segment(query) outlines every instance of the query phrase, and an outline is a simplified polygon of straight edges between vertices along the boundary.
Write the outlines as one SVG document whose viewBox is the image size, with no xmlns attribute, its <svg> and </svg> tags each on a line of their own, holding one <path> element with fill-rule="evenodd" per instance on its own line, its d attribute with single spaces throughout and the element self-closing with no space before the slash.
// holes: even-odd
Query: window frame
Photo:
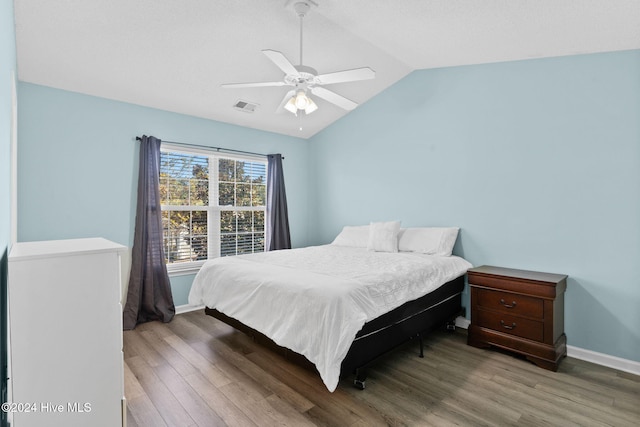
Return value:
<svg viewBox="0 0 640 427">
<path fill-rule="evenodd" d="M 193 205 L 163 205 L 161 199 L 161 211 L 207 211 L 207 259 L 203 260 L 172 263 L 166 263 L 167 269 L 170 276 L 189 275 L 197 273 L 203 264 L 208 260 L 220 257 L 220 250 L 221 238 L 220 227 L 221 211 L 263 211 L 265 224 L 263 232 L 266 252 L 266 227 L 267 219 L 266 196 L 268 177 L 267 156 L 231 153 L 206 148 L 188 147 L 181 145 L 161 142 L 160 152 L 171 152 L 180 154 L 205 156 L 209 158 L 208 205 L 199 206 Z M 219 205 L 219 159 L 228 159 L 237 161 L 260 162 L 265 164 L 265 206 L 243 206 Z"/>
</svg>

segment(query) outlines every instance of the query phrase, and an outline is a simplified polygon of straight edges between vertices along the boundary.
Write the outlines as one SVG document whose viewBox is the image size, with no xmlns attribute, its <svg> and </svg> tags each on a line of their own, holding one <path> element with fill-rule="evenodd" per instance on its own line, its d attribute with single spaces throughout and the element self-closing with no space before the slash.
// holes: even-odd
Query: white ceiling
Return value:
<svg viewBox="0 0 640 427">
<path fill-rule="evenodd" d="M 319 110 L 308 116 L 296 117 L 287 112 L 276 114 L 275 110 L 289 87 L 272 87 L 245 89 L 223 89 L 219 85 L 228 83 L 282 80 L 283 74 L 260 50 L 267 49 L 279 50 L 295 65 L 299 59 L 299 21 L 291 5 L 296 1 L 273 0 L 15 0 L 18 76 L 24 81 L 307 139 L 349 112 L 316 98 Z M 420 69 L 640 48 L 640 0 L 316 0 L 320 6 L 313 8 L 304 21 L 304 63 L 322 73 L 368 66 L 377 72 L 374 80 L 331 85 L 327 88 L 362 104 L 415 69 Z M 232 107 L 239 99 L 260 105 L 254 113 L 239 112 Z"/>
</svg>

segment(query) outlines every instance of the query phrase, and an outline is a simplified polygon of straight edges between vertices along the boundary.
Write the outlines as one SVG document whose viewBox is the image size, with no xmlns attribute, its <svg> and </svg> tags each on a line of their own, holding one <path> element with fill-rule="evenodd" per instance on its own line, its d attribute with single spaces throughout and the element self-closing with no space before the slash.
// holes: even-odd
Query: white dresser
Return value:
<svg viewBox="0 0 640 427">
<path fill-rule="evenodd" d="M 10 359 L 9 385 L 13 407 L 13 427 L 42 426 L 121 426 L 126 423 L 123 376 L 121 286 L 121 259 L 127 247 L 99 238 L 51 241 L 15 243 L 11 248 L 8 271 L 9 297 Z"/>
</svg>

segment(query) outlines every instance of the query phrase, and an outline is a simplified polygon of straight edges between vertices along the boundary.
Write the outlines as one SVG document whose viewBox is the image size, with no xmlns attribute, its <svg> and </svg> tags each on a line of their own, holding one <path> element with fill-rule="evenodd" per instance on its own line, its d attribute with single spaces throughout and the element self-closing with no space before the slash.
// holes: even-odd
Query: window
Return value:
<svg viewBox="0 0 640 427">
<path fill-rule="evenodd" d="M 170 270 L 194 268 L 209 258 L 265 251 L 266 177 L 266 160 L 228 155 L 183 151 L 163 147 L 161 153 L 160 176 L 160 189 L 165 257 Z"/>
</svg>

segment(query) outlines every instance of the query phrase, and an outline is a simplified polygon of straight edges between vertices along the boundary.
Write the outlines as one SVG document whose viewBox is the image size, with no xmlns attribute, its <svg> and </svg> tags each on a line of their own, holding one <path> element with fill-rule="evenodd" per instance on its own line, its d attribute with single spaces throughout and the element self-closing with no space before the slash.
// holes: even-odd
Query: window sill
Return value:
<svg viewBox="0 0 640 427">
<path fill-rule="evenodd" d="M 193 275 L 197 274 L 201 267 L 204 263 L 204 261 L 199 262 L 195 262 L 186 264 L 179 264 L 167 265 L 167 270 L 169 277 L 181 276 L 186 275 Z"/>
</svg>

